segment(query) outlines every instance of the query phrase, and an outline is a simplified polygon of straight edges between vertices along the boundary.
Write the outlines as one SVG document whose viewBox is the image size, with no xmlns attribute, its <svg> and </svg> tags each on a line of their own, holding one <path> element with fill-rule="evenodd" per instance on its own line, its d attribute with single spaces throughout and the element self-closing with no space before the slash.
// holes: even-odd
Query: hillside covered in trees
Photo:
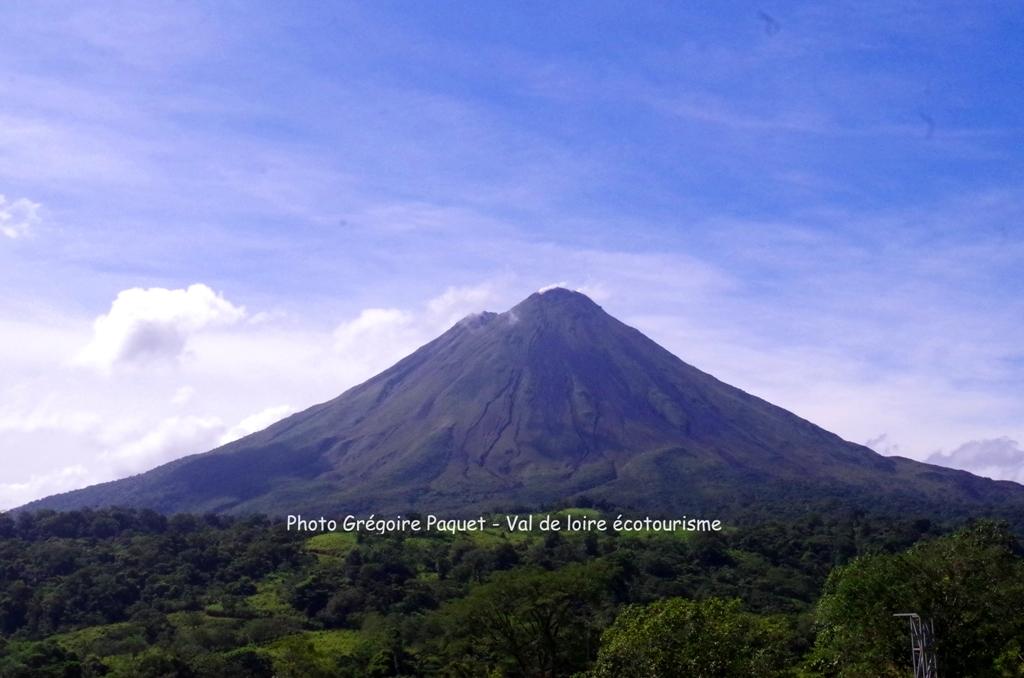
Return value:
<svg viewBox="0 0 1024 678">
<path fill-rule="evenodd" d="M 1004 525 L 983 521 L 964 526 L 935 525 L 924 519 L 899 521 L 859 513 L 809 515 L 796 522 L 751 521 L 714 534 L 585 533 L 418 535 L 297 534 L 268 519 L 181 515 L 166 517 L 150 511 L 110 510 L 0 515 L 0 676 L 501 676 L 904 676 L 909 666 L 907 631 L 891 614 L 910 610 L 934 619 L 944 675 L 1024 676 L 1024 563 L 1019 542 Z"/>
</svg>

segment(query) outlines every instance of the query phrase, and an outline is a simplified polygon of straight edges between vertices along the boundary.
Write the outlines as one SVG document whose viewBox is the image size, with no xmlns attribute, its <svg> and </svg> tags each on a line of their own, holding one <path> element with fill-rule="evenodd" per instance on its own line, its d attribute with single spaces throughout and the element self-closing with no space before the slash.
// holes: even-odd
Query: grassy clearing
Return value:
<svg viewBox="0 0 1024 678">
<path fill-rule="evenodd" d="M 261 616 L 302 616 L 287 603 L 283 596 L 283 578 L 279 575 L 273 575 L 256 583 L 257 592 L 245 598 L 246 606 Z"/>
<path fill-rule="evenodd" d="M 336 665 L 339 658 L 354 656 L 365 642 L 365 638 L 361 631 L 343 629 L 331 630 L 308 631 L 283 637 L 264 646 L 263 650 L 271 659 L 279 671 L 287 666 L 301 666 L 328 674 Z"/>
<path fill-rule="evenodd" d="M 334 630 L 326 630 L 308 631 L 277 640 L 270 647 L 272 653 L 274 648 L 288 643 L 289 639 L 298 638 L 305 642 L 311 643 L 315 652 L 333 656 L 352 655 L 363 641 L 362 633 L 358 630 L 346 629 L 336 629 Z"/>
<path fill-rule="evenodd" d="M 81 656 L 92 654 L 102 655 L 129 654 L 139 652 L 146 648 L 147 644 L 138 625 L 127 622 L 120 622 L 111 624 L 92 626 L 70 632 L 56 635 L 52 637 L 60 646 Z"/>
<path fill-rule="evenodd" d="M 602 511 L 592 508 L 567 508 L 550 513 L 551 516 L 559 518 L 563 520 L 567 519 L 570 515 L 576 518 L 602 518 Z M 536 514 L 538 518 L 546 514 Z"/>
<path fill-rule="evenodd" d="M 320 560 L 343 558 L 354 548 L 357 542 L 357 537 L 356 533 L 336 532 L 328 532 L 310 537 L 306 543 L 306 549 L 315 554 Z"/>
</svg>

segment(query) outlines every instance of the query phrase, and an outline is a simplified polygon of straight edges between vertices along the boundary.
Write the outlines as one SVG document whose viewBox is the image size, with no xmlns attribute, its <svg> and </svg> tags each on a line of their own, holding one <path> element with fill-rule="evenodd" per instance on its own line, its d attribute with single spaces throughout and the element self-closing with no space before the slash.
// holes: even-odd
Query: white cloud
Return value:
<svg viewBox="0 0 1024 678">
<path fill-rule="evenodd" d="M 80 464 L 75 464 L 49 473 L 39 474 L 33 474 L 26 482 L 0 483 L 0 509 L 18 506 L 38 498 L 72 490 L 92 483 L 91 476 L 86 467 Z"/>
<path fill-rule="evenodd" d="M 9 200 L 2 194 L 0 194 L 0 234 L 10 239 L 16 239 L 28 235 L 39 220 L 38 213 L 41 205 L 24 198 Z"/>
<path fill-rule="evenodd" d="M 888 456 L 894 456 L 899 454 L 900 446 L 896 443 L 891 441 L 887 433 L 883 433 L 869 439 L 862 444 L 881 454 Z"/>
<path fill-rule="evenodd" d="M 95 413 L 82 411 L 55 412 L 49 408 L 44 403 L 27 412 L 14 413 L 10 412 L 0 412 L 0 432 L 7 431 L 30 434 L 50 430 L 61 430 L 73 433 L 86 433 L 94 430 L 99 423 L 100 419 Z"/>
<path fill-rule="evenodd" d="M 185 415 L 167 417 L 151 425 L 140 435 L 136 432 L 135 436 L 122 440 L 106 449 L 100 456 L 107 480 L 145 471 L 188 454 L 205 452 L 265 428 L 295 411 L 291 406 L 281 405 L 266 408 L 243 418 L 231 427 L 227 426 L 221 418 L 216 416 Z"/>
<path fill-rule="evenodd" d="M 220 436 L 218 444 L 223 445 L 266 428 L 296 411 L 289 404 L 280 406 L 270 407 L 243 419 Z"/>
<path fill-rule="evenodd" d="M 171 400 L 171 404 L 177 406 L 182 406 L 187 404 L 194 396 L 196 392 L 194 388 L 188 385 L 177 388 Z"/>
<path fill-rule="evenodd" d="M 334 358 L 343 364 L 344 373 L 356 381 L 361 381 L 384 369 L 401 357 L 411 352 L 428 340 L 421 318 L 412 312 L 391 308 L 369 308 L 362 311 L 353 319 L 338 326 L 334 332 Z"/>
<path fill-rule="evenodd" d="M 118 477 L 142 471 L 191 453 L 203 452 L 213 448 L 225 428 L 223 423 L 218 417 L 189 415 L 169 417 L 159 422 L 141 437 L 124 442 L 104 452 L 101 457 L 104 462 L 105 473 L 112 473 Z"/>
<path fill-rule="evenodd" d="M 497 296 L 493 285 L 489 283 L 484 283 L 479 285 L 471 286 L 449 287 L 440 295 L 430 300 L 427 304 L 428 319 L 440 329 L 445 329 L 470 313 L 485 311 L 488 304 L 494 302 Z"/>
<path fill-rule="evenodd" d="M 995 479 L 1012 480 L 1024 484 L 1024 448 L 1015 440 L 1005 437 L 1001 438 L 974 440 L 965 443 L 950 452 L 937 452 L 928 457 L 927 462 L 948 467 L 966 470 L 979 475 Z"/>
<path fill-rule="evenodd" d="M 183 415 L 154 420 L 149 419 L 122 421 L 113 418 L 103 421 L 94 414 L 79 412 L 61 413 L 41 410 L 21 419 L 6 415 L 0 418 L 0 436 L 7 442 L 13 434 L 29 434 L 38 442 L 53 439 L 75 448 L 77 461 L 52 470 L 40 470 L 17 482 L 0 482 L 0 510 L 17 506 L 38 498 L 136 474 L 189 454 L 204 452 L 265 428 L 295 411 L 291 406 L 274 406 L 244 417 L 233 426 L 228 426 L 218 416 Z M 53 438 L 53 434 L 61 434 L 60 439 Z"/>
<path fill-rule="evenodd" d="M 443 293 L 427 301 L 423 307 L 414 311 L 391 308 L 369 308 L 362 311 L 353 319 L 339 325 L 334 332 L 334 346 L 336 355 L 346 367 L 345 373 L 359 380 L 367 378 L 384 369 L 449 328 L 465 316 L 483 310 L 498 297 L 491 282 L 473 286 L 449 286 Z"/>
<path fill-rule="evenodd" d="M 120 292 L 112 304 L 110 311 L 96 319 L 92 341 L 77 355 L 77 362 L 107 370 L 120 363 L 139 363 L 157 359 L 176 359 L 182 354 L 191 335 L 209 326 L 227 325 L 240 321 L 246 314 L 244 307 L 236 306 L 204 284 L 193 284 L 186 289 L 134 288 Z"/>
<path fill-rule="evenodd" d="M 336 349 L 341 352 L 384 344 L 392 344 L 406 340 L 414 331 L 412 314 L 398 309 L 386 308 L 369 308 L 364 310 L 354 319 L 338 326 L 334 333 Z"/>
</svg>

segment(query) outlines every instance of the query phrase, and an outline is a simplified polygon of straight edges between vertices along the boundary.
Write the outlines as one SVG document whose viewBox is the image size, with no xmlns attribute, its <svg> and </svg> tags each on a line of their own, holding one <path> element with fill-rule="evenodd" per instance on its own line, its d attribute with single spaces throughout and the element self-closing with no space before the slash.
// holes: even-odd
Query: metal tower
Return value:
<svg viewBox="0 0 1024 678">
<path fill-rule="evenodd" d="M 936 655 L 934 645 L 934 626 L 931 620 L 924 622 L 917 613 L 900 613 L 893 616 L 909 620 L 910 627 L 912 658 L 914 673 L 914 678 L 938 678 Z"/>
</svg>

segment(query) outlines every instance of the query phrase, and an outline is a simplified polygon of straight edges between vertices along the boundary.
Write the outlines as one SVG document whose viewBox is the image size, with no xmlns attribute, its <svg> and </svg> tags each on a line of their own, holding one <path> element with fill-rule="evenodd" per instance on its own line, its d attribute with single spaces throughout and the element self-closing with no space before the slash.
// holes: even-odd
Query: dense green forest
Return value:
<svg viewBox="0 0 1024 678">
<path fill-rule="evenodd" d="M 909 676 L 908 630 L 891 614 L 911 610 L 935 620 L 940 667 L 946 676 L 1024 676 L 1024 557 L 1015 535 L 1003 524 L 985 521 L 959 526 L 833 510 L 783 522 L 757 516 L 730 524 L 724 532 L 661 534 L 627 533 L 504 533 L 362 535 L 345 533 L 299 534 L 270 519 L 180 515 L 168 517 L 149 511 L 113 509 L 0 515 L 0 677 L 29 676 L 539 676 Z"/>
</svg>

